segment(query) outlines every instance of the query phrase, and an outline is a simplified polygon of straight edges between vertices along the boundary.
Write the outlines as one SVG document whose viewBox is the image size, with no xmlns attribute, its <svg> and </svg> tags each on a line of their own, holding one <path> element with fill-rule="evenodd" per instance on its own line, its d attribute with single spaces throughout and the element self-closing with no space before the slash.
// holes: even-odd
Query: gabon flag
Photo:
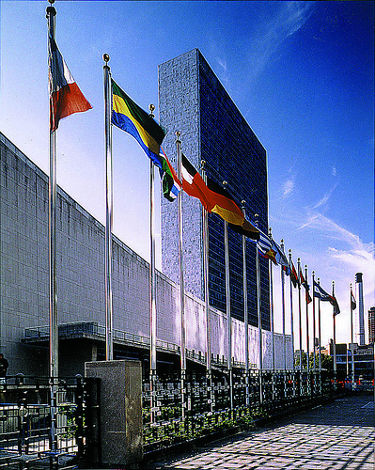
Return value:
<svg viewBox="0 0 375 470">
<path fill-rule="evenodd" d="M 79 112 L 84 112 L 92 108 L 90 104 L 85 98 L 75 81 L 66 63 L 59 50 L 55 41 L 50 34 L 48 43 L 49 45 L 49 83 L 50 105 L 50 128 L 51 132 L 55 131 L 58 127 L 60 119 Z"/>
</svg>

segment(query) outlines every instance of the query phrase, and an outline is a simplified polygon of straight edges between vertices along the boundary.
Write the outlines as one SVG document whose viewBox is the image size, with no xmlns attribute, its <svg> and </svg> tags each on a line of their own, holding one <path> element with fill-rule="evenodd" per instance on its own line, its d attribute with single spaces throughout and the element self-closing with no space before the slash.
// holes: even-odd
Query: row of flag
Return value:
<svg viewBox="0 0 375 470">
<path fill-rule="evenodd" d="M 112 100 L 112 124 L 133 136 L 138 142 L 147 155 L 158 168 L 162 182 L 163 196 L 170 201 L 174 201 L 182 189 L 188 195 L 198 199 L 207 212 L 216 214 L 226 221 L 233 230 L 257 242 L 259 253 L 265 258 L 270 260 L 276 265 L 280 265 L 286 275 L 290 276 L 293 286 L 300 288 L 302 285 L 305 289 L 307 303 L 313 302 L 310 293 L 310 287 L 304 277 L 300 265 L 298 274 L 292 261 L 289 261 L 283 250 L 272 238 L 265 234 L 250 221 L 246 219 L 245 215 L 228 191 L 210 178 L 205 182 L 202 177 L 186 157 L 182 154 L 181 182 L 161 146 L 166 133 L 162 127 L 146 112 L 140 107 L 111 78 Z M 54 39 L 49 34 L 49 80 L 50 102 L 50 126 L 51 132 L 57 130 L 60 119 L 75 113 L 88 111 L 91 107 L 76 83 L 60 52 Z M 327 293 L 314 279 L 313 286 L 313 297 L 330 302 L 334 309 L 334 316 L 341 312 L 336 297 Z M 352 293 L 352 308 L 355 308 L 355 300 Z"/>
</svg>

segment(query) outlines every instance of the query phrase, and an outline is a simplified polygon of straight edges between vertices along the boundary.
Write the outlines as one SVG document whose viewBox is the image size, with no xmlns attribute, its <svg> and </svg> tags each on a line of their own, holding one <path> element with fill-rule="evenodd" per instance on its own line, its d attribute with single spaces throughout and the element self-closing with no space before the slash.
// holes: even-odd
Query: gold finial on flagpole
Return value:
<svg viewBox="0 0 375 470">
<path fill-rule="evenodd" d="M 155 105 L 151 104 L 149 104 L 149 108 L 150 112 L 149 117 L 154 118 L 154 114 L 153 113 L 155 109 Z"/>
<path fill-rule="evenodd" d="M 107 64 L 110 60 L 110 56 L 106 53 L 104 54 L 103 55 L 103 59 L 106 63 L 106 66 Z"/>
<path fill-rule="evenodd" d="M 48 1 L 52 6 L 54 4 L 55 0 L 48 0 Z"/>
</svg>

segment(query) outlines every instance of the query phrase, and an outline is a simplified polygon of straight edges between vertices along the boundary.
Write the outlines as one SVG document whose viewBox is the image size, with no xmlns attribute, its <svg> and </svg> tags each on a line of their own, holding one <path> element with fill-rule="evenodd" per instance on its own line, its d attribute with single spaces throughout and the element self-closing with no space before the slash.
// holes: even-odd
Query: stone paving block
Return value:
<svg viewBox="0 0 375 470">
<path fill-rule="evenodd" d="M 192 457 L 169 463 L 165 462 L 161 469 L 180 469 L 209 470 L 213 469 L 224 470 L 240 469 L 249 470 L 254 468 L 268 470 L 276 469 L 311 470 L 334 470 L 338 469 L 347 470 L 374 470 L 374 452 L 375 430 L 367 409 L 361 409 L 364 400 L 368 401 L 368 397 L 358 397 L 341 400 L 340 415 L 336 412 L 336 422 L 332 417 L 332 410 L 337 409 L 337 403 L 316 409 L 299 416 L 293 424 L 292 417 L 282 425 L 269 428 L 250 433 L 235 441 L 217 443 L 209 449 L 204 448 L 204 458 L 202 453 Z M 364 425 L 347 425 L 350 417 L 357 420 L 361 419 Z"/>
</svg>

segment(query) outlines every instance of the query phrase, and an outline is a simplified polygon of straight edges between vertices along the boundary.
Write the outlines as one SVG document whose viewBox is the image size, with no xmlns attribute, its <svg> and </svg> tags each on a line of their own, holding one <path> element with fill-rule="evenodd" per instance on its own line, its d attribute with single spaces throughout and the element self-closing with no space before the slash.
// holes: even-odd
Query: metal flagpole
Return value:
<svg viewBox="0 0 375 470">
<path fill-rule="evenodd" d="M 350 311 L 351 331 L 351 345 L 354 343 L 354 334 L 353 315 L 352 298 L 353 294 L 352 287 L 352 283 L 350 283 Z M 351 346 L 350 350 L 351 350 L 351 366 L 352 386 L 352 390 L 355 384 L 354 359 L 354 348 Z"/>
<path fill-rule="evenodd" d="M 248 326 L 248 314 L 247 277 L 247 267 L 246 244 L 246 236 L 242 234 L 242 241 L 243 275 L 243 302 L 244 318 L 245 340 L 245 381 L 246 391 L 245 389 L 246 397 L 246 403 L 247 407 L 250 403 L 249 390 L 249 349 Z M 241 203 L 241 207 L 245 218 L 246 214 L 245 207 L 246 201 L 242 199 Z"/>
<path fill-rule="evenodd" d="M 178 216 L 179 238 L 179 258 L 180 280 L 180 328 L 181 338 L 180 355 L 181 377 L 181 390 L 182 412 L 182 419 L 185 419 L 185 391 L 186 369 L 186 347 L 185 338 L 186 334 L 185 325 L 184 296 L 184 271 L 183 248 L 183 229 L 182 206 L 182 197 L 183 193 L 181 190 L 178 195 Z M 178 177 L 181 182 L 182 180 L 182 160 L 181 147 L 180 132 L 176 131 L 176 145 L 178 169 Z"/>
<path fill-rule="evenodd" d="M 306 378 L 307 382 L 307 394 L 311 393 L 311 382 L 310 369 L 309 356 L 310 352 L 309 345 L 310 340 L 309 337 L 309 320 L 308 309 L 309 311 L 308 302 L 308 291 L 307 287 L 305 289 L 305 294 L 306 328 L 306 370 L 307 374 Z M 305 265 L 305 277 L 306 287 L 307 285 L 308 287 L 308 272 L 307 265 Z"/>
<path fill-rule="evenodd" d="M 307 289 L 305 289 L 305 295 L 306 315 L 306 345 L 307 363 L 306 370 L 307 368 L 307 373 L 308 375 L 310 370 L 309 361 L 309 351 L 310 353 L 309 346 L 309 326 L 308 307 L 308 300 Z M 305 279 L 307 285 L 308 270 L 306 264 L 305 267 Z"/>
<path fill-rule="evenodd" d="M 272 348 L 272 370 L 275 371 L 275 348 L 274 325 L 274 315 L 273 292 L 273 263 L 271 260 L 269 263 L 269 274 L 270 296 L 270 320 Z M 269 237 L 272 241 L 272 230 L 273 229 L 269 228 Z"/>
<path fill-rule="evenodd" d="M 298 279 L 298 305 L 299 311 L 298 309 L 299 317 L 299 358 L 300 364 L 299 368 L 300 374 L 300 395 L 303 395 L 303 378 L 302 373 L 303 369 L 302 360 L 302 323 L 301 300 L 301 279 L 300 275 L 301 265 L 301 259 L 299 258 L 297 259 Z"/>
<path fill-rule="evenodd" d="M 112 280 L 112 233 L 113 211 L 113 182 L 112 159 L 112 134 L 111 115 L 112 89 L 110 67 L 107 65 L 110 58 L 108 54 L 104 54 L 102 59 L 106 62 L 103 67 L 104 77 L 104 91 L 105 113 L 105 143 L 106 165 L 106 215 L 105 238 L 105 303 L 106 325 L 106 360 L 113 360 L 113 338 L 112 334 L 113 326 Z"/>
<path fill-rule="evenodd" d="M 302 374 L 302 323 L 301 302 L 301 289 L 300 276 L 301 262 L 300 258 L 297 259 L 298 275 L 298 290 L 299 310 L 299 347 L 300 371 Z"/>
<path fill-rule="evenodd" d="M 208 218 L 208 211 L 202 206 L 203 236 L 203 253 L 204 275 L 205 304 L 206 322 L 206 362 L 206 366 L 207 388 L 211 399 L 209 399 L 211 412 L 214 410 L 214 396 L 212 384 L 211 355 L 211 335 L 209 301 L 209 241 Z M 205 169 L 205 161 L 201 160 L 202 178 L 205 183 L 207 183 L 207 179 Z"/>
<path fill-rule="evenodd" d="M 292 367 L 293 371 L 295 370 L 294 349 L 294 325 L 293 304 L 293 284 L 291 274 L 290 276 L 290 313 L 291 331 L 292 351 L 293 356 L 292 359 Z M 289 249 L 289 260 L 290 270 L 292 270 L 292 251 L 293 250 Z"/>
<path fill-rule="evenodd" d="M 314 288 L 313 290 L 313 295 L 312 299 L 313 303 L 313 368 L 314 374 L 316 371 L 316 346 L 315 342 L 316 336 L 316 320 L 315 307 L 315 303 Z M 315 271 L 312 271 L 312 284 L 314 287 L 315 279 Z"/>
<path fill-rule="evenodd" d="M 333 370 L 334 390 L 337 390 L 337 367 L 336 348 L 336 323 L 335 312 L 335 308 L 333 305 Z M 334 289 L 335 283 L 336 282 L 332 281 L 332 297 L 334 297 L 335 293 Z"/>
<path fill-rule="evenodd" d="M 296 377 L 295 370 L 294 339 L 294 326 L 293 303 L 293 293 L 292 270 L 293 265 L 292 260 L 292 251 L 293 250 L 289 249 L 289 264 L 291 272 L 290 277 L 289 283 L 290 285 L 290 315 L 291 331 L 292 353 L 292 359 L 293 381 L 293 398 L 296 394 Z"/>
<path fill-rule="evenodd" d="M 230 409 L 233 410 L 233 382 L 232 359 L 232 326 L 231 315 L 230 282 L 229 257 L 228 229 L 228 225 L 227 221 L 224 221 L 224 237 L 225 259 L 225 277 L 226 299 L 227 328 L 227 364 L 229 375 L 230 399 Z"/>
<path fill-rule="evenodd" d="M 259 350 L 259 393 L 260 405 L 264 404 L 263 403 L 263 360 L 262 349 L 263 351 L 262 342 L 262 329 L 261 306 L 261 300 L 260 271 L 259 254 L 258 241 L 256 247 L 256 280 L 257 302 L 257 308 L 258 328 Z M 255 213 L 254 218 L 256 228 L 259 228 L 259 215 Z"/>
<path fill-rule="evenodd" d="M 154 409 L 156 408 L 156 384 L 157 378 L 156 374 L 157 364 L 156 346 L 157 326 L 156 295 L 156 282 L 155 259 L 155 248 L 154 225 L 154 164 L 150 158 L 149 167 L 150 185 L 149 189 L 150 209 L 149 219 L 150 241 L 150 277 L 149 275 L 150 309 L 150 378 L 151 412 L 150 414 L 151 422 L 155 421 Z M 153 112 L 156 107 L 152 104 L 149 105 L 150 114 L 150 118 L 154 117 Z"/>
<path fill-rule="evenodd" d="M 281 268 L 281 276 L 282 298 L 282 323 L 283 345 L 283 368 L 285 372 L 287 368 L 286 353 L 286 342 L 285 311 L 285 276 L 284 271 L 282 265 Z M 282 238 L 280 245 L 283 252 L 284 254 L 284 241 Z"/>
<path fill-rule="evenodd" d="M 50 166 L 49 189 L 49 290 L 49 309 L 50 331 L 50 376 L 54 378 L 58 377 L 58 334 L 57 311 L 56 276 L 56 217 L 57 195 L 56 172 L 56 131 L 50 131 Z M 51 6 L 46 9 L 47 15 L 49 35 L 55 40 L 56 10 Z"/>
<path fill-rule="evenodd" d="M 320 394 L 322 393 L 322 382 L 321 373 L 322 369 L 321 352 L 321 312 L 320 297 L 318 300 L 318 347 L 319 349 L 318 354 L 319 374 Z M 317 281 L 318 285 L 320 285 L 320 278 L 318 278 Z"/>
<path fill-rule="evenodd" d="M 49 341 L 49 363 L 50 385 L 51 426 L 50 431 L 50 444 L 52 452 L 57 449 L 56 420 L 56 408 L 57 396 L 56 398 L 58 371 L 58 332 L 56 276 L 56 216 L 57 196 L 56 173 L 56 131 L 50 131 L 50 166 L 49 189 L 49 332 L 50 336 Z M 56 14 L 56 10 L 52 5 L 46 8 L 46 16 L 48 23 L 48 34 L 55 40 Z M 50 107 L 50 113 L 52 112 Z"/>
</svg>

